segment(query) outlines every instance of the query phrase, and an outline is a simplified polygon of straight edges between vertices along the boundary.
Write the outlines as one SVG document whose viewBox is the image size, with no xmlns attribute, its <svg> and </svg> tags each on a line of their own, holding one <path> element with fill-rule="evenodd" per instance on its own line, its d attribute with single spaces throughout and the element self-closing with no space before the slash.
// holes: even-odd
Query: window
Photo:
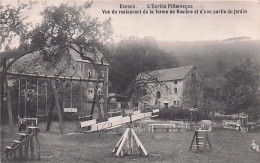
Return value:
<svg viewBox="0 0 260 163">
<path fill-rule="evenodd" d="M 81 68 L 84 75 L 84 63 L 81 63 Z"/>
<path fill-rule="evenodd" d="M 156 98 L 159 99 L 157 98 L 161 98 L 161 93 L 158 91 L 156 94 Z"/>
<path fill-rule="evenodd" d="M 174 84 L 177 84 L 177 80 L 174 80 Z"/>
<path fill-rule="evenodd" d="M 174 93 L 178 93 L 177 88 L 174 88 Z"/>
<path fill-rule="evenodd" d="M 102 76 L 104 79 L 105 75 L 105 72 L 103 71 L 101 71 Z"/>
<path fill-rule="evenodd" d="M 176 105 L 176 101 L 173 101 L 173 105 Z"/>
<path fill-rule="evenodd" d="M 92 77 L 92 73 L 90 69 L 88 69 L 87 73 L 88 71 L 88 78 L 91 78 Z"/>
<path fill-rule="evenodd" d="M 95 79 L 96 77 L 95 78 L 96 73 L 95 75 L 95 70 L 93 68 L 92 73 L 92 75 Z"/>
</svg>

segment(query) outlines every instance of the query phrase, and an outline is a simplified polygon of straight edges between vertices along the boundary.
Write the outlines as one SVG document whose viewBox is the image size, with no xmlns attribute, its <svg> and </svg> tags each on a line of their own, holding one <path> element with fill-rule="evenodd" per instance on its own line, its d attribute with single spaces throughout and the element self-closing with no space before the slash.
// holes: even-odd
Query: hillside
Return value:
<svg viewBox="0 0 260 163">
<path fill-rule="evenodd" d="M 208 41 L 186 42 L 158 42 L 160 48 L 171 54 L 176 56 L 177 60 L 180 62 L 180 66 L 195 65 L 197 66 L 201 74 L 205 79 L 214 83 L 217 82 L 221 82 L 223 78 L 224 73 L 234 66 L 239 64 L 244 61 L 247 57 L 251 57 L 255 63 L 260 63 L 260 40 L 250 40 L 248 41 L 239 42 L 231 43 L 224 43 L 221 41 Z"/>
</svg>

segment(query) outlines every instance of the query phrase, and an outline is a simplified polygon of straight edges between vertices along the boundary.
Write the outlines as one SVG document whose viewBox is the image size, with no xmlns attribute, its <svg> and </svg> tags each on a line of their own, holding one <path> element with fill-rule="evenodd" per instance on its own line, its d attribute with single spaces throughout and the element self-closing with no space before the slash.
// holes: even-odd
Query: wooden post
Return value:
<svg viewBox="0 0 260 163">
<path fill-rule="evenodd" d="M 38 149 L 38 159 L 40 159 L 40 145 L 37 135 L 36 136 L 36 141 Z"/>
<path fill-rule="evenodd" d="M 38 106 L 39 100 L 39 81 L 37 78 L 36 89 L 36 102 L 37 108 L 36 106 L 37 110 L 36 114 L 39 113 L 39 104 Z"/>
<path fill-rule="evenodd" d="M 195 132 L 191 143 L 190 150 L 191 151 L 194 140 L 196 136 L 196 132 Z"/>
<path fill-rule="evenodd" d="M 31 158 L 34 159 L 34 147 L 33 136 L 30 140 L 30 144 L 31 154 Z"/>
<path fill-rule="evenodd" d="M 19 90 L 18 95 L 18 115 L 21 119 L 21 114 L 20 116 L 21 112 L 20 114 L 21 106 L 21 100 L 20 102 L 21 98 L 21 90 L 20 92 L 21 88 L 21 81 L 19 77 L 18 82 L 18 92 Z"/>
<path fill-rule="evenodd" d="M 126 133 L 123 138 L 116 153 L 116 156 L 119 156 L 120 151 L 121 151 L 126 139 L 128 136 L 129 128 L 127 128 L 126 131 Z"/>
<path fill-rule="evenodd" d="M 3 99 L 2 94 L 3 90 L 2 87 L 3 83 L 2 85 L 3 81 L 2 77 L 3 79 L 2 75 L 3 77 L 2 72 L 0 72 L 0 111 L 2 114 L 2 97 Z"/>
<path fill-rule="evenodd" d="M 136 142 L 139 147 L 140 145 L 140 147 L 142 150 L 145 156 L 148 155 L 148 154 L 144 147 L 137 136 L 132 128 L 131 129 L 132 135 L 133 135 Z"/>
<path fill-rule="evenodd" d="M 130 133 L 130 154 L 134 153 L 133 152 L 133 136 L 131 132 Z"/>
<path fill-rule="evenodd" d="M 195 131 L 195 136 L 196 140 L 197 150 L 199 150 L 199 144 L 198 133 L 199 132 Z"/>
<path fill-rule="evenodd" d="M 21 146 L 19 150 L 19 158 L 21 161 L 22 157 L 22 147 L 24 146 Z"/>
<path fill-rule="evenodd" d="M 13 125 L 13 121 L 12 110 L 11 106 L 10 91 L 9 90 L 7 77 L 6 76 L 5 81 L 6 88 L 7 100 L 8 112 L 9 122 L 10 132 L 13 133 L 14 132 Z"/>
<path fill-rule="evenodd" d="M 112 152 L 116 152 L 118 148 L 118 147 L 127 133 L 129 131 L 127 130 L 126 130 L 116 145 Z"/>
<path fill-rule="evenodd" d="M 212 149 L 212 148 L 208 134 L 207 132 L 206 134 L 206 138 L 208 142 L 210 149 Z"/>
<path fill-rule="evenodd" d="M 206 151 L 207 141 L 207 133 L 204 132 L 204 151 Z"/>
<path fill-rule="evenodd" d="M 72 90 L 73 92 L 72 85 L 72 78 L 71 76 L 70 89 L 70 106 L 72 109 Z"/>
<path fill-rule="evenodd" d="M 29 142 L 26 142 L 24 146 L 24 156 L 27 161 L 28 159 L 28 152 L 29 146 Z"/>
<path fill-rule="evenodd" d="M 59 121 L 60 128 L 60 132 L 61 134 L 65 133 L 63 131 L 63 125 L 61 111 L 59 103 L 59 99 L 57 90 L 56 86 L 55 79 L 52 79 L 52 86 L 54 94 L 55 102 L 55 108 L 57 109 Z"/>
</svg>

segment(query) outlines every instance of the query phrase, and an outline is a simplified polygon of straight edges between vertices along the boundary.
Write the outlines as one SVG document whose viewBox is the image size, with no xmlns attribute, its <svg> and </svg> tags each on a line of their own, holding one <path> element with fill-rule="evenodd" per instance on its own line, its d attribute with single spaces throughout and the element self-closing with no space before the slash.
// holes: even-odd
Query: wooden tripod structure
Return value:
<svg viewBox="0 0 260 163">
<path fill-rule="evenodd" d="M 128 127 L 118 142 L 113 150 L 113 153 L 116 153 L 116 156 L 120 156 L 119 155 L 123 156 L 125 154 L 132 155 L 133 153 L 134 139 L 136 143 L 140 153 L 140 155 L 142 151 L 144 155 L 147 156 L 148 154 L 141 142 L 137 136 L 135 132 L 131 126 L 132 123 L 131 122 L 127 124 L 128 126 Z M 124 144 L 126 144 L 126 149 L 123 149 Z"/>
</svg>

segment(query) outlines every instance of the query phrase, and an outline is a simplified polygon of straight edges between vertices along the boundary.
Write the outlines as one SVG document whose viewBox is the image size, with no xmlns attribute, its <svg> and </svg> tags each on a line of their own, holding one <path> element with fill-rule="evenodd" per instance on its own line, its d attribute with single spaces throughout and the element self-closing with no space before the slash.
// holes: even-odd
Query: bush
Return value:
<svg viewBox="0 0 260 163">
<path fill-rule="evenodd" d="M 160 113 L 159 118 L 164 119 L 172 120 L 185 119 L 190 119 L 191 115 L 189 110 L 188 109 L 176 108 L 168 108 L 160 110 Z M 202 111 L 198 110 L 200 111 L 194 112 L 193 113 L 193 119 L 194 121 L 196 116 L 196 120 L 199 121 L 203 119 L 208 119 L 208 116 L 207 115 L 203 117 L 203 115 Z"/>
</svg>

